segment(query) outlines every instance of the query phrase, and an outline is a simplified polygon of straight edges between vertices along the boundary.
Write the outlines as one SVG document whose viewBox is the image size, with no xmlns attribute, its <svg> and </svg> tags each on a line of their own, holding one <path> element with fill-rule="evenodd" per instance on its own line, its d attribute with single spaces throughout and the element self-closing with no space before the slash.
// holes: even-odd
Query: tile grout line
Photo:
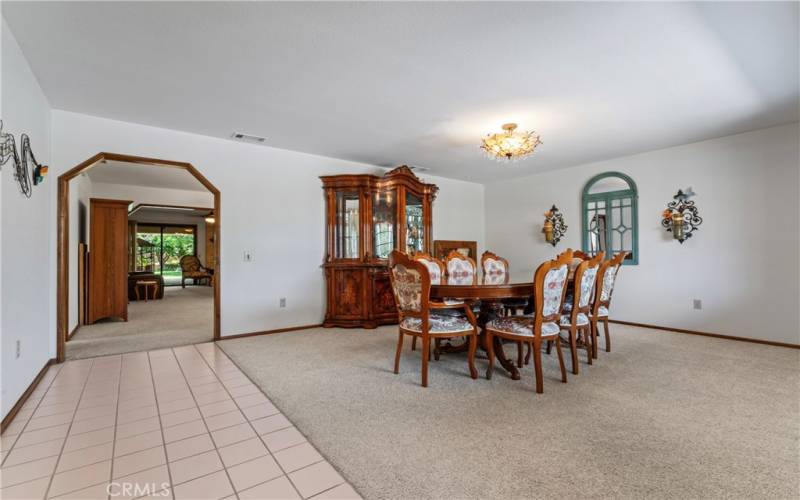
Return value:
<svg viewBox="0 0 800 500">
<path fill-rule="evenodd" d="M 123 356 L 120 355 L 119 368 L 116 395 L 116 408 L 114 420 L 114 427 L 112 445 L 111 454 L 110 458 L 111 462 L 109 476 L 109 482 L 107 488 L 107 499 L 111 499 L 110 487 L 113 480 L 113 474 L 115 458 L 116 441 L 119 413 L 120 390 L 122 383 L 122 376 L 124 361 Z"/>
<path fill-rule="evenodd" d="M 258 432 L 253 425 L 250 419 L 242 410 L 239 406 L 238 402 L 230 395 L 230 391 L 225 384 L 222 384 L 224 389 L 239 410 L 244 416 L 248 424 L 267 451 L 274 462 L 275 462 L 279 469 L 287 479 L 295 490 L 300 498 L 304 498 L 295 484 L 281 465 L 267 445 L 262 436 Z M 208 361 L 197 348 L 195 344 L 194 350 L 203 360 L 208 367 L 216 374 L 216 372 Z M 253 486 L 254 487 L 269 481 L 278 478 L 273 478 Z M 267 395 L 262 393 L 267 400 L 272 404 Z M 225 354 L 226 359 L 230 360 L 227 356 L 227 354 Z M 214 349 L 217 350 L 216 345 L 214 345 Z M 292 427 L 296 428 L 293 422 Z M 237 366 L 237 370 L 242 373 Z M 284 414 L 281 411 L 280 414 Z M 238 497 L 238 491 L 237 493 L 237 499 Z"/>
<path fill-rule="evenodd" d="M 69 431 L 71 430 L 73 421 L 71 421 L 66 433 L 57 459 L 49 479 L 48 485 L 45 491 L 44 498 L 48 498 L 50 489 L 63 453 L 66 443 L 69 438 Z M 78 397 L 78 403 L 76 406 L 75 411 L 76 413 L 92 371 L 96 362 L 92 360 L 86 375 L 80 395 Z"/>
<path fill-rule="evenodd" d="M 175 486 L 172 477 L 171 470 L 169 466 L 169 457 L 167 448 L 167 444 L 165 439 L 163 423 L 161 419 L 162 416 L 160 412 L 160 408 L 158 402 L 158 394 L 157 394 L 155 377 L 152 368 L 152 362 L 150 353 L 148 350 L 145 354 L 147 359 L 148 369 L 152 386 L 153 394 L 156 401 L 156 407 L 159 423 L 159 429 L 161 434 L 163 451 L 164 451 L 165 463 L 164 465 L 166 468 L 170 484 L 170 498 L 175 499 L 174 486 Z"/>
<path fill-rule="evenodd" d="M 263 395 L 272 403 L 272 401 L 262 388 L 258 384 L 254 382 L 252 378 L 229 356 L 219 344 L 217 340 L 211 344 L 216 352 L 217 351 L 222 353 L 226 359 L 232 363 L 234 367 L 238 370 L 238 372 L 245 376 L 251 384 L 253 384 L 259 391 L 259 393 Z M 298 429 L 296 425 L 292 421 L 292 426 L 295 427 L 306 440 L 323 458 L 342 478 L 345 482 L 335 486 L 335 487 L 341 484 L 348 484 L 355 492 L 361 496 L 359 492 L 355 488 L 347 478 L 345 474 L 344 474 L 329 460 L 327 456 L 320 452 L 318 448 L 309 440 L 307 436 Z M 279 409 L 280 413 L 285 416 L 286 416 L 284 411 Z M 195 349 L 199 351 L 195 344 Z M 277 407 L 273 402 L 273 406 Z M 318 495 L 323 492 L 315 494 Z M 225 387 L 225 388 L 227 392 L 227 387 Z M 261 438 L 260 434 L 258 438 Z M 277 451 L 283 451 L 282 449 Z M 287 478 L 289 477 L 287 473 Z M 294 483 L 292 482 L 292 483 L 294 487 Z M 235 398 L 234 401 L 236 404 Z M 248 421 L 249 423 L 249 418 Z M 262 441 L 263 443 L 263 438 Z M 291 483 L 291 478 L 290 481 Z M 299 489 L 298 492 L 299 494 Z M 288 421 L 288 417 L 287 418 Z M 266 447 L 266 443 L 265 444 Z"/>
<path fill-rule="evenodd" d="M 15 447 L 18 440 L 25 431 L 33 416 L 41 405 L 41 403 L 47 393 L 50 389 L 58 374 L 63 366 L 57 369 L 52 378 L 48 383 L 41 398 L 37 402 L 33 410 L 20 431 L 14 438 L 11 447 L 7 451 L 5 457 L 4 456 L 0 467 L 5 464 L 6 461 Z M 1 435 L 0 439 L 2 439 Z"/>
<path fill-rule="evenodd" d="M 233 494 L 237 500 L 239 499 L 238 493 L 222 458 L 216 443 L 213 436 L 212 432 L 208 426 L 204 415 L 200 410 L 200 406 L 197 402 L 194 394 L 191 389 L 191 387 L 178 357 L 174 348 L 170 350 L 174 359 L 177 364 L 180 371 L 188 388 L 197 407 L 198 413 L 200 413 L 203 424 L 206 428 L 208 434 L 214 446 L 214 450 L 216 453 L 219 460 L 222 465 L 224 471 L 234 493 Z M 213 374 L 216 376 L 216 373 Z"/>
</svg>

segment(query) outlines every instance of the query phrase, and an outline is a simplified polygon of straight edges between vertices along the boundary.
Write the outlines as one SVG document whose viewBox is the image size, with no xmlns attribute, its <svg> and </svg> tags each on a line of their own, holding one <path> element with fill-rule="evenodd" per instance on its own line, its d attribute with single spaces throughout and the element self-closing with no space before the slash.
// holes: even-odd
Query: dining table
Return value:
<svg viewBox="0 0 800 500">
<path fill-rule="evenodd" d="M 446 277 L 442 283 L 431 285 L 430 297 L 437 300 L 452 299 L 458 299 L 472 305 L 480 302 L 480 312 L 476 318 L 479 329 L 479 346 L 484 352 L 488 352 L 486 342 L 485 325 L 502 314 L 503 299 L 528 299 L 528 305 L 524 313 L 534 312 L 534 301 L 533 290 L 535 269 L 522 269 L 499 275 L 482 275 L 477 280 Z M 501 338 L 495 336 L 493 341 L 495 356 L 500 364 L 508 373 L 512 379 L 518 380 L 520 375 L 518 366 L 506 356 Z M 568 289 L 572 282 L 575 269 L 571 267 L 568 279 Z M 463 350 L 464 346 L 453 348 L 443 348 L 442 352 Z"/>
</svg>

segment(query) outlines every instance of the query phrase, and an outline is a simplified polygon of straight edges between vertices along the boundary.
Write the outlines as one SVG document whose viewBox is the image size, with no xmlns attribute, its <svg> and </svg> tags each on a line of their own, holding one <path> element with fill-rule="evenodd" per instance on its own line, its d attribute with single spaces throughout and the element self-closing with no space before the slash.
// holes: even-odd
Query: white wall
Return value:
<svg viewBox="0 0 800 500">
<path fill-rule="evenodd" d="M 223 336 L 301 325 L 321 323 L 324 316 L 324 284 L 321 266 L 324 255 L 324 198 L 318 176 L 343 173 L 381 173 L 376 167 L 352 162 L 105 119 L 63 111 L 53 111 L 53 178 L 97 153 L 103 151 L 190 162 L 221 191 L 221 326 Z M 434 239 L 476 240 L 483 247 L 484 218 L 483 185 L 428 176 L 421 176 L 427 181 L 436 183 L 441 189 L 434 206 Z M 254 255 L 254 262 L 242 262 L 245 249 Z M 280 297 L 287 297 L 287 308 L 278 308 Z M 51 230 L 51 244 L 55 246 L 56 232 Z M 50 215 L 55 220 L 55 206 Z M 54 257 L 50 265 L 55 268 Z"/>
<path fill-rule="evenodd" d="M 54 227 L 52 215 L 54 186 L 53 175 L 48 176 L 44 185 L 35 186 L 30 200 L 22 195 L 14 178 L 11 162 L 2 167 L 0 225 L 2 232 L 2 266 L 0 308 L 4 312 L 0 325 L 0 339 L 2 367 L 2 415 L 5 416 L 44 365 L 54 354 L 55 316 L 47 313 L 52 310 L 55 294 L 50 285 L 54 280 L 54 267 L 50 265 L 50 251 L 54 241 L 50 236 Z M 27 133 L 38 161 L 44 164 L 50 163 L 50 107 L 4 19 L 2 25 L 2 116 L 5 132 L 13 133 L 20 148 L 20 134 Z M 21 343 L 21 356 L 15 359 L 15 346 L 18 339 Z"/>
<path fill-rule="evenodd" d="M 532 270 L 536 265 L 568 247 L 581 248 L 581 192 L 588 178 L 605 171 L 619 171 L 631 176 L 639 187 L 639 266 L 623 266 L 612 304 L 611 319 L 789 343 L 800 344 L 800 320 L 797 313 L 800 302 L 800 252 L 799 235 L 800 152 L 797 123 L 575 167 L 486 185 L 486 236 L 489 249 L 508 258 L 511 265 Z M 705 222 L 693 237 L 681 246 L 660 225 L 660 214 L 678 189 L 690 186 L 698 193 L 694 199 Z M 566 238 L 555 248 L 545 243 L 541 232 L 543 213 L 554 203 L 562 210 L 569 228 Z M 703 310 L 693 310 L 692 299 L 702 299 Z"/>
<path fill-rule="evenodd" d="M 92 195 L 92 182 L 89 177 L 80 175 L 69 181 L 69 247 L 68 300 L 68 332 L 72 332 L 77 325 L 79 320 L 78 295 L 78 243 L 88 243 L 89 199 Z M 84 228 L 84 234 L 81 234 L 80 228 Z"/>
</svg>

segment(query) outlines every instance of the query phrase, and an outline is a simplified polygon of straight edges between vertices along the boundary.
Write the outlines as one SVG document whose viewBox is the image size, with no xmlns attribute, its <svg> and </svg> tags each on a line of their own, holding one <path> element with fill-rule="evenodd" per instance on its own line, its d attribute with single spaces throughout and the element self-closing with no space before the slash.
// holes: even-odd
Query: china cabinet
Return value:
<svg viewBox="0 0 800 500">
<path fill-rule="evenodd" d="M 430 252 L 432 238 L 432 205 L 438 190 L 436 185 L 423 183 L 408 166 L 399 166 L 381 177 L 369 174 L 321 176 L 326 202 L 326 253 L 323 267 L 326 280 L 327 306 L 324 326 L 375 328 L 379 325 L 397 323 L 397 314 L 388 272 L 388 255 L 396 249 L 409 253 L 419 251 Z"/>
</svg>

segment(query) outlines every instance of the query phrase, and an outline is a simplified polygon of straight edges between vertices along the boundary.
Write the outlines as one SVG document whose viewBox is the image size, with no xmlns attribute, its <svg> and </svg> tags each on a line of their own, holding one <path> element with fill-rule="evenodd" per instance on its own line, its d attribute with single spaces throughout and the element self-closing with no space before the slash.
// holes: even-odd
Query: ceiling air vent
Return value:
<svg viewBox="0 0 800 500">
<path fill-rule="evenodd" d="M 235 140 L 245 142 L 260 144 L 265 142 L 266 138 L 262 137 L 238 132 L 234 132 L 231 137 Z"/>
</svg>

